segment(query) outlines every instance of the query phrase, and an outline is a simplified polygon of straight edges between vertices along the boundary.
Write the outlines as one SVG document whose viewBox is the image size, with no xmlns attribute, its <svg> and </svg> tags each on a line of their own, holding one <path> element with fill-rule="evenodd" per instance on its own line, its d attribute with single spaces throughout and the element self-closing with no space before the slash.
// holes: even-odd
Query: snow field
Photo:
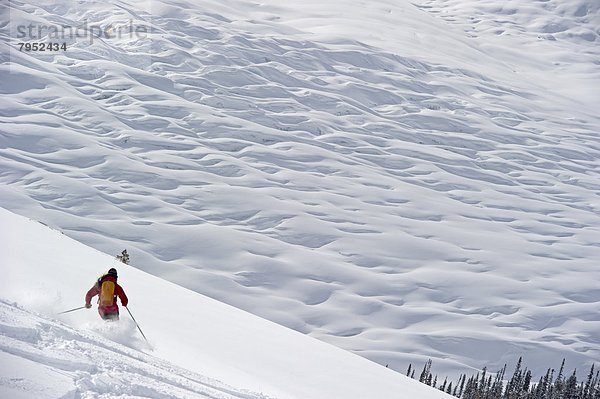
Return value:
<svg viewBox="0 0 600 399">
<path fill-rule="evenodd" d="M 263 0 L 260 5 L 153 1 L 134 5 L 124 2 L 89 2 L 84 9 L 69 2 L 10 3 L 8 31 L 2 33 L 0 164 L 0 206 L 41 221 L 90 246 L 112 254 L 128 248 L 135 267 L 402 371 L 412 362 L 416 368 L 431 357 L 439 374 L 463 372 L 466 367 L 496 370 L 522 356 L 537 375 L 563 358 L 584 368 L 600 356 L 598 318 L 599 159 L 597 100 L 597 48 L 592 41 L 573 38 L 577 50 L 569 50 L 568 32 L 539 47 L 530 27 L 558 17 L 551 12 L 538 12 L 543 3 L 510 2 L 518 12 L 507 14 L 490 2 L 423 2 L 420 8 L 405 2 L 343 2 L 312 1 L 288 5 Z M 14 26 L 65 21 L 75 24 L 85 19 L 102 26 L 130 21 L 154 29 L 147 37 L 70 42 L 67 53 L 29 54 L 14 50 Z M 510 34 L 490 36 L 491 27 L 465 35 L 464 18 L 475 9 L 487 26 L 511 26 Z M 574 9 L 573 20 L 585 31 L 594 29 L 594 3 L 578 2 L 589 6 L 585 14 Z M 559 69 L 550 60 L 563 61 Z"/>
<path fill-rule="evenodd" d="M 237 309 L 115 261 L 112 257 L 98 252 L 40 224 L 0 208 L 0 221 L 8 228 L 2 231 L 0 250 L 3 254 L 0 307 L 0 354 L 3 358 L 0 368 L 0 395 L 37 399 L 63 397 L 100 398 L 126 397 L 137 398 L 229 398 L 260 399 L 393 398 L 401 396 L 441 399 L 446 395 L 356 355 Z M 95 309 L 85 309 L 61 315 L 56 314 L 83 303 L 85 294 L 96 278 L 111 267 L 117 267 L 120 282 L 130 300 L 129 308 L 150 341 L 145 344 L 124 308 L 119 322 L 108 323 L 100 321 Z"/>
</svg>

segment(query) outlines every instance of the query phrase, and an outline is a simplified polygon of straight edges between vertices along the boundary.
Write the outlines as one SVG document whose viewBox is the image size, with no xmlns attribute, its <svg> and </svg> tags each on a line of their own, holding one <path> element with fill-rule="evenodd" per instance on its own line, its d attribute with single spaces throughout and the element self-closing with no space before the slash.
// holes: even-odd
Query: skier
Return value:
<svg viewBox="0 0 600 399">
<path fill-rule="evenodd" d="M 119 320 L 119 309 L 117 303 L 117 296 L 121 300 L 121 304 L 126 307 L 128 303 L 128 299 L 123 289 L 117 282 L 117 272 L 115 268 L 110 268 L 106 274 L 99 278 L 92 288 L 87 293 L 85 299 L 85 308 L 91 308 L 91 300 L 94 296 L 99 295 L 98 304 L 98 311 L 102 319 L 107 320 Z"/>
</svg>

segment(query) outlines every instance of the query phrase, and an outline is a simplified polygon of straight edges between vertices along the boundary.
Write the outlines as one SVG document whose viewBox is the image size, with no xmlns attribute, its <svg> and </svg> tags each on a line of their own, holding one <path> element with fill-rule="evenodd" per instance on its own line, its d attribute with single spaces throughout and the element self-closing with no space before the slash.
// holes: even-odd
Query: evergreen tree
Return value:
<svg viewBox="0 0 600 399">
<path fill-rule="evenodd" d="M 479 383 L 477 389 L 478 397 L 481 398 L 485 397 L 486 389 L 486 379 L 487 367 L 484 367 L 482 371 L 482 375 Z"/>
<path fill-rule="evenodd" d="M 540 378 L 540 380 L 533 391 L 533 399 L 548 399 L 550 396 L 551 387 L 552 383 L 554 370 L 548 369 L 546 375 Z"/>
<path fill-rule="evenodd" d="M 439 389 L 444 392 L 446 391 L 447 385 L 447 377 L 446 377 L 443 382 Z"/>
<path fill-rule="evenodd" d="M 532 375 L 530 370 L 525 369 L 525 375 L 523 379 L 523 382 L 518 392 L 518 398 L 522 397 L 527 394 L 530 390 L 531 389 L 531 385 Z"/>
<path fill-rule="evenodd" d="M 518 394 L 522 385 L 523 376 L 521 371 L 522 361 L 522 357 L 520 357 L 514 372 L 510 380 L 509 381 L 504 394 L 504 399 L 519 399 Z"/>
<path fill-rule="evenodd" d="M 594 379 L 592 383 L 592 398 L 595 399 L 600 399 L 600 371 L 597 371 Z"/>
<path fill-rule="evenodd" d="M 116 259 L 125 264 L 129 265 L 130 260 L 129 255 L 126 249 L 124 249 L 121 253 L 121 254 L 116 256 Z"/>
<path fill-rule="evenodd" d="M 564 392 L 565 388 L 565 379 L 563 374 L 564 370 L 565 363 L 565 359 L 563 358 L 561 366 L 555 382 L 554 385 L 554 389 L 552 394 L 551 399 L 562 399 L 563 397 Z"/>
<path fill-rule="evenodd" d="M 478 389 L 479 373 L 477 373 L 477 375 L 471 377 L 467 380 L 462 398 L 465 399 L 479 399 L 478 396 Z"/>
<path fill-rule="evenodd" d="M 459 384 L 457 384 L 457 387 L 459 387 L 458 395 L 454 394 L 454 396 L 461 398 L 463 395 L 466 379 L 466 374 L 463 374 L 459 380 Z"/>
<path fill-rule="evenodd" d="M 567 380 L 565 386 L 564 394 L 562 399 L 579 399 L 578 396 L 577 379 L 576 375 L 576 371 L 575 369 L 573 373 Z"/>
<path fill-rule="evenodd" d="M 582 394 L 582 399 L 592 399 L 593 389 L 593 385 L 592 385 L 594 374 L 594 367 L 595 365 L 593 364 L 588 375 Z"/>
<path fill-rule="evenodd" d="M 490 390 L 489 397 L 495 399 L 501 399 L 504 386 L 504 383 L 503 383 L 506 370 L 506 363 L 503 368 L 497 373 L 493 384 L 492 385 Z"/>
<path fill-rule="evenodd" d="M 432 363 L 431 359 L 429 359 L 425 365 L 421 374 L 419 378 L 419 382 L 424 383 L 427 385 L 431 385 L 431 381 L 432 377 L 430 372 Z"/>
<path fill-rule="evenodd" d="M 593 386 L 595 386 L 594 391 L 593 399 L 600 399 L 600 380 L 599 378 L 596 378 L 596 384 Z M 598 373 L 597 376 L 598 377 Z"/>
</svg>

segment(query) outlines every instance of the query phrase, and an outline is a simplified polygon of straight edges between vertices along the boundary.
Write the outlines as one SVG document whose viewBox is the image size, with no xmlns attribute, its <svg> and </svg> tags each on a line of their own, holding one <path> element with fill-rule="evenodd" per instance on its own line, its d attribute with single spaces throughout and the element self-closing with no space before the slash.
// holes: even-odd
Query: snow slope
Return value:
<svg viewBox="0 0 600 399">
<path fill-rule="evenodd" d="M 132 349 L 111 340 L 116 338 L 126 341 L 134 339 L 130 323 L 125 321 L 120 325 L 101 326 L 100 322 L 88 324 L 87 330 L 79 330 L 25 310 L 10 302 L 0 301 L 0 349 L 0 395 L 4 398 L 19 399 L 115 397 L 154 398 L 265 398 L 265 396 L 234 389 L 223 384 L 175 366 L 168 362 Z"/>
<path fill-rule="evenodd" d="M 593 0 L 577 0 L 565 1 L 553 0 L 530 2 L 515 0 L 498 1 L 490 0 L 418 0 L 415 4 L 430 13 L 463 30 L 467 36 L 477 42 L 487 53 L 494 54 L 497 59 L 508 62 L 515 71 L 529 79 L 538 81 L 552 92 L 563 94 L 575 99 L 583 106 L 597 107 L 600 97 L 597 84 L 600 79 L 600 72 L 597 67 L 600 54 L 600 2 Z"/>
<path fill-rule="evenodd" d="M 247 313 L 117 262 L 110 256 L 100 253 L 40 224 L 0 209 L 0 221 L 3 227 L 0 243 L 2 257 L 0 290 L 0 397 L 13 398 L 125 397 L 138 398 L 236 398 L 253 399 L 266 398 L 329 399 L 418 397 L 428 399 L 445 398 L 444 394 L 363 358 Z M 130 299 L 129 308 L 151 343 L 146 344 L 123 308 L 119 323 L 102 322 L 94 309 L 82 310 L 58 316 L 58 312 L 83 304 L 86 290 L 111 266 L 118 268 L 120 282 Z M 205 375 L 239 387 L 234 389 Z M 261 393 L 257 394 L 239 388 L 248 388 Z"/>
<path fill-rule="evenodd" d="M 568 363 L 581 370 L 600 357 L 599 279 L 600 189 L 598 82 L 597 9 L 594 2 L 573 2 L 565 36 L 581 28 L 591 40 L 538 44 L 532 30 L 542 20 L 561 17 L 549 7 L 557 2 L 512 2 L 514 13 L 490 2 L 456 2 L 350 1 L 259 2 L 87 1 L 84 7 L 68 1 L 3 4 L 0 80 L 0 206 L 41 221 L 94 248 L 113 255 L 127 247 L 135 267 L 402 371 L 433 357 L 435 372 L 456 374 L 468 367 L 496 370 L 522 356 L 536 374 L 565 357 Z M 18 51 L 18 26 L 81 23 L 100 26 L 143 26 L 153 31 L 145 37 L 71 39 L 67 52 L 37 54 Z M 487 26 L 510 26 L 509 35 L 498 35 L 492 28 L 467 33 L 471 9 L 476 8 Z"/>
</svg>

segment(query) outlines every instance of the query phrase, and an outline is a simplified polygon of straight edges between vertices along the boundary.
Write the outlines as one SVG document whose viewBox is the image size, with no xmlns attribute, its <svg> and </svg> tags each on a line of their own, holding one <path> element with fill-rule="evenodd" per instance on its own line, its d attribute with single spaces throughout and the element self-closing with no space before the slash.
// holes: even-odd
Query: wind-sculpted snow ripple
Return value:
<svg viewBox="0 0 600 399">
<path fill-rule="evenodd" d="M 464 364 L 495 369 L 523 354 L 544 351 L 550 357 L 571 357 L 573 363 L 599 358 L 599 350 L 579 340 L 563 341 L 560 336 L 594 324 L 587 316 L 599 299 L 573 300 L 577 291 L 596 294 L 597 261 L 599 165 L 598 118 L 567 95 L 559 95 L 524 77 L 439 21 L 409 4 L 394 5 L 383 15 L 369 8 L 350 36 L 335 32 L 346 25 L 308 1 L 308 12 L 266 2 L 263 8 L 240 1 L 238 11 L 209 1 L 205 7 L 156 1 L 149 11 L 119 3 L 60 8 L 60 20 L 74 24 L 83 18 L 104 25 L 127 20 L 150 29 L 146 38 L 108 38 L 94 42 L 72 41 L 67 52 L 32 54 L 16 51 L 14 38 L 3 36 L 0 94 L 0 205 L 64 230 L 66 234 L 106 252 L 118 253 L 126 246 L 136 267 L 400 369 L 428 357 L 453 359 L 442 362 L 445 370 L 453 373 Z M 57 9 L 13 2 L 9 4 L 12 24 L 27 23 L 30 14 L 49 26 Z M 360 36 L 362 19 L 400 35 L 395 41 L 372 43 L 373 35 Z M 555 320 L 564 320 L 576 306 L 575 323 L 545 324 L 549 304 L 564 300 L 564 306 L 552 308 Z M 424 49 L 420 37 L 445 31 Z M 528 366 L 545 372 L 546 361 Z M 486 349 L 499 341 L 503 351 Z"/>
</svg>

